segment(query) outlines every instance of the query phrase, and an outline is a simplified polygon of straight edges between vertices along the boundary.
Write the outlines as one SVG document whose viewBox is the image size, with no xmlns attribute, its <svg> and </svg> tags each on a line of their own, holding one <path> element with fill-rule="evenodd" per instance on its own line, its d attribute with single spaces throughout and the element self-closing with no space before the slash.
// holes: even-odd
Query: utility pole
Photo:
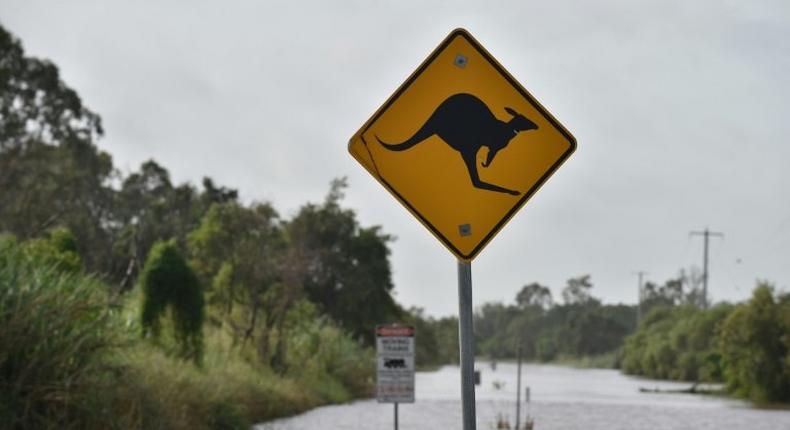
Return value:
<svg viewBox="0 0 790 430">
<path fill-rule="evenodd" d="M 694 231 L 690 232 L 690 236 L 704 236 L 703 268 L 703 288 L 702 309 L 708 309 L 708 283 L 709 273 L 708 269 L 709 251 L 709 239 L 711 236 L 724 238 L 724 234 L 720 232 L 712 232 L 706 227 L 704 231 Z"/>
<path fill-rule="evenodd" d="M 643 290 L 643 276 L 648 274 L 648 272 L 639 270 L 632 273 L 638 276 L 638 293 L 637 316 L 637 327 L 642 315 Z"/>
</svg>

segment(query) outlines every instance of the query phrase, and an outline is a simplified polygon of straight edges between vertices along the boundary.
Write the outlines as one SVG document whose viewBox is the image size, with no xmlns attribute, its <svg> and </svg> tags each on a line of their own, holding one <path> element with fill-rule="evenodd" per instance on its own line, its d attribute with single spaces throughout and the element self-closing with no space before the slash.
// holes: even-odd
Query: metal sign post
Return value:
<svg viewBox="0 0 790 430">
<path fill-rule="evenodd" d="M 516 391 L 517 393 L 516 406 L 515 429 L 519 430 L 520 426 L 520 411 L 521 401 L 520 397 L 521 393 L 521 374 L 522 354 L 522 350 L 521 341 L 519 341 L 517 364 L 517 387 Z"/>
<path fill-rule="evenodd" d="M 458 260 L 459 315 L 459 340 L 461 377 L 463 430 L 476 430 L 475 394 L 474 355 L 473 311 L 472 302 L 472 292 L 471 263 Z"/>
</svg>

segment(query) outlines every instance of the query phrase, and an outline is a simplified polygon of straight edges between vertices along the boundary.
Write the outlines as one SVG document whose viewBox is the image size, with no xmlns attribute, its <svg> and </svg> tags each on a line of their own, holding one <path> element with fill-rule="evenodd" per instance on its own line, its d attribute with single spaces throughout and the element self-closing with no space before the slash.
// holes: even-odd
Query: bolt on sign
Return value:
<svg viewBox="0 0 790 430">
<path fill-rule="evenodd" d="M 391 325 L 381 325 L 376 327 L 377 365 L 377 398 L 379 403 L 414 403 L 414 392 L 415 369 L 414 362 L 414 340 L 415 330 L 413 326 Z"/>
<path fill-rule="evenodd" d="M 510 219 L 576 149 L 576 139 L 465 30 L 457 29 L 451 33 L 373 115 L 349 141 L 349 150 L 353 157 L 434 234 L 460 260 L 471 261 Z"/>
</svg>

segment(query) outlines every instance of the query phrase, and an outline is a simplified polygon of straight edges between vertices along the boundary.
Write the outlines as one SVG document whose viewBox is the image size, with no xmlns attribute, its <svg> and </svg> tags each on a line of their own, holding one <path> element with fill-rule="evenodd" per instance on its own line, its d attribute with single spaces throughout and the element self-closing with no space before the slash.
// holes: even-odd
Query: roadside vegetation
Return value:
<svg viewBox="0 0 790 430">
<path fill-rule="evenodd" d="M 360 226 L 353 211 L 342 207 L 344 179 L 333 180 L 324 202 L 308 203 L 286 220 L 267 202 L 241 203 L 237 192 L 204 177 L 201 186 L 172 183 L 168 170 L 151 159 L 135 171 L 123 173 L 114 167 L 112 157 L 95 146 L 104 133 L 99 116 L 84 106 L 79 96 L 60 79 L 57 67 L 48 61 L 25 56 L 20 43 L 0 25 L 0 428 L 235 429 L 321 405 L 372 395 L 373 378 L 373 326 L 383 321 L 398 321 L 407 315 L 393 300 L 388 237 L 379 227 Z"/>
<path fill-rule="evenodd" d="M 220 325 L 203 324 L 196 337 L 193 314 L 183 321 L 183 311 L 165 308 L 167 316 L 158 323 L 159 336 L 151 336 L 145 318 L 150 300 L 144 289 L 121 296 L 113 295 L 105 283 L 74 268 L 75 253 L 58 241 L 68 234 L 60 229 L 49 238 L 20 242 L 8 235 L 0 237 L 0 395 L 0 428 L 116 428 L 175 429 L 248 428 L 253 423 L 298 412 L 319 405 L 369 395 L 372 383 L 371 352 L 317 312 L 317 308 L 308 301 L 300 301 L 289 309 L 280 330 L 281 366 L 279 372 L 263 361 L 251 342 L 244 346 Z M 145 268 L 149 276 L 168 264 L 170 243 L 160 243 Z M 200 303 L 185 301 L 201 308 Z M 165 286 L 179 286 L 176 281 Z"/>
<path fill-rule="evenodd" d="M 623 351 L 622 368 L 627 373 L 657 378 L 699 382 L 723 382 L 728 393 L 760 403 L 790 402 L 790 293 L 780 293 L 769 283 L 759 282 L 749 301 L 735 305 L 723 303 L 708 309 L 682 304 L 665 303 L 652 309 L 642 321 L 634 334 L 627 338 Z"/>
</svg>

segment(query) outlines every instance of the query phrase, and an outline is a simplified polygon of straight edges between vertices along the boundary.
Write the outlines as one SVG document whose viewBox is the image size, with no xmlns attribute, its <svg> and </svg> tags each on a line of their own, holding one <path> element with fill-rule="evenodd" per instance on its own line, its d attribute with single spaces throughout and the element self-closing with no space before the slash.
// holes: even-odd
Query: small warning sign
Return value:
<svg viewBox="0 0 790 430">
<path fill-rule="evenodd" d="M 376 328 L 377 362 L 377 398 L 379 403 L 414 403 L 414 391 L 415 369 L 414 356 L 415 346 L 414 327 L 398 325 L 381 325 Z"/>
</svg>

